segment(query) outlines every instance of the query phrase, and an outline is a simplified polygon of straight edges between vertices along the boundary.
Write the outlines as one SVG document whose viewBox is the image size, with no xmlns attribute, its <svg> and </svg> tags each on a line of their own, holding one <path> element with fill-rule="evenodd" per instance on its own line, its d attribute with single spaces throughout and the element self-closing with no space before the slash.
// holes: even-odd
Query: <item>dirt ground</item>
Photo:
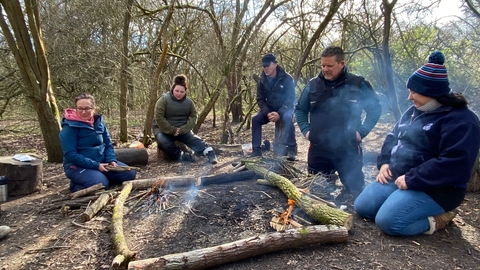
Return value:
<svg viewBox="0 0 480 270">
<path fill-rule="evenodd" d="M 129 248 L 137 253 L 136 258 L 143 259 L 214 246 L 274 231 L 269 225 L 272 216 L 271 209 L 286 209 L 287 197 L 277 188 L 256 184 L 256 179 L 242 181 L 188 188 L 182 187 L 169 190 L 168 208 L 164 210 L 144 205 L 133 207 L 137 199 L 132 199 L 126 203 L 123 227 Z M 353 199 L 335 203 L 347 206 L 345 211 L 353 214 L 354 223 L 346 243 L 336 244 L 320 244 L 294 248 L 286 248 L 282 251 L 261 255 L 211 268 L 216 270 L 239 269 L 480 269 L 480 194 L 470 193 L 459 209 L 459 214 L 447 229 L 436 233 L 432 236 L 422 235 L 414 237 L 391 237 L 381 232 L 372 221 L 362 219 L 353 212 Z M 79 216 L 84 209 L 75 209 L 61 212 L 59 207 L 49 210 L 55 200 L 68 197 L 68 179 L 64 176 L 61 164 L 43 163 L 43 190 L 22 197 L 10 197 L 8 201 L 1 204 L 0 225 L 9 225 L 13 231 L 5 238 L 0 240 L 0 270 L 27 269 L 109 269 L 115 254 L 110 228 L 113 202 L 90 222 L 82 223 Z M 149 147 L 149 164 L 142 167 L 136 178 L 150 178 L 159 176 L 204 175 L 213 175 L 230 172 L 243 157 L 241 152 L 218 154 L 219 164 L 209 165 L 203 157 L 193 163 L 176 163 L 158 159 L 153 145 Z M 375 160 L 382 141 L 392 124 L 383 119 L 364 141 L 364 168 L 367 182 L 372 182 L 376 174 Z M 34 148 L 37 154 L 46 155 L 40 135 L 33 135 L 20 138 L 10 135 L 0 134 L 0 149 L 6 156 Z M 294 162 L 296 168 L 306 171 L 307 142 L 296 128 L 299 147 L 298 160 Z M 198 134 L 213 145 L 219 141 L 218 128 L 212 128 L 210 123 L 205 123 Z M 247 130 L 238 138 L 237 143 L 244 144 L 249 142 L 251 136 Z M 273 125 L 266 127 L 265 137 L 271 137 Z M 146 190 L 133 190 L 130 197 L 140 194 Z M 302 217 L 301 209 L 293 213 Z M 117 136 L 113 130 L 112 137 Z"/>
</svg>

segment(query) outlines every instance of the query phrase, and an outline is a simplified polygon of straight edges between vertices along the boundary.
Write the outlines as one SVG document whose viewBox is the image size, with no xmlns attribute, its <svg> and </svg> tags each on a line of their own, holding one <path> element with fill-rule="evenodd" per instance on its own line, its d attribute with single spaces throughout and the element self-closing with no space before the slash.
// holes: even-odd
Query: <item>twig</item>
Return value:
<svg viewBox="0 0 480 270">
<path fill-rule="evenodd" d="M 255 191 L 253 192 L 258 192 L 262 193 L 271 199 L 272 197 L 265 192 L 263 191 Z"/>
<path fill-rule="evenodd" d="M 311 198 L 315 200 L 319 201 L 328 205 L 329 206 L 334 208 L 338 208 L 335 204 L 329 201 L 323 199 L 307 192 L 303 190 L 299 189 L 299 190 L 302 194 L 306 195 Z"/>
<path fill-rule="evenodd" d="M 215 196 L 210 194 L 207 192 L 203 190 L 199 190 L 199 192 L 201 192 L 207 195 L 212 197 L 213 198 L 217 198 Z"/>
<path fill-rule="evenodd" d="M 76 222 L 72 220 L 72 224 L 77 225 L 75 226 L 81 227 L 87 229 L 93 230 L 96 229 L 85 225 L 84 225 L 77 223 Z"/>
<path fill-rule="evenodd" d="M 25 251 L 26 254 L 29 254 L 38 252 L 45 251 L 53 249 L 67 248 L 71 248 L 71 246 L 50 246 L 52 247 L 47 247 L 43 248 L 33 249 Z"/>
</svg>

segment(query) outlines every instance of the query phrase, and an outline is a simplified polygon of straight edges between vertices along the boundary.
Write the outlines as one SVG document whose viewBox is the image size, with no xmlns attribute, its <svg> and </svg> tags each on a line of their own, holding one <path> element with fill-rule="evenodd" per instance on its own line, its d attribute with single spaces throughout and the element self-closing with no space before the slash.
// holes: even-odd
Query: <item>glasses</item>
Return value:
<svg viewBox="0 0 480 270">
<path fill-rule="evenodd" d="M 93 108 L 89 107 L 84 108 L 76 107 L 77 112 L 78 111 L 90 112 L 94 109 Z"/>
</svg>

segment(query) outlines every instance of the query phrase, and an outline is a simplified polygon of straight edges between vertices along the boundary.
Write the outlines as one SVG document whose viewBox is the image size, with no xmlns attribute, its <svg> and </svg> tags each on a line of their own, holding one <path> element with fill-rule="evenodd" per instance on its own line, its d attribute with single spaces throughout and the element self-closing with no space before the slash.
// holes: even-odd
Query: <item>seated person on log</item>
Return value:
<svg viewBox="0 0 480 270">
<path fill-rule="evenodd" d="M 415 103 L 402 116 L 387 136 L 377 159 L 378 174 L 375 181 L 365 188 L 355 201 L 354 208 L 359 215 L 365 218 L 374 219 L 378 227 L 387 234 L 395 236 L 410 236 L 422 234 L 432 234 L 436 231 L 445 228 L 455 216 L 455 208 L 459 206 L 464 199 L 468 182 L 479 150 L 480 140 L 480 125 L 478 117 L 467 107 L 467 102 L 462 94 L 450 91 L 444 56 L 439 50 L 429 55 L 429 61 L 411 75 L 407 82 L 409 93 L 408 99 Z"/>
<path fill-rule="evenodd" d="M 75 98 L 75 108 L 70 108 L 66 109 L 61 123 L 62 129 L 59 135 L 61 142 L 64 156 L 63 159 L 63 165 L 66 176 L 71 180 L 69 189 L 73 192 L 101 183 L 107 188 L 111 185 L 116 185 L 120 184 L 124 181 L 136 179 L 136 171 L 132 170 L 124 172 L 118 172 L 108 171 L 106 165 L 115 166 L 125 166 L 127 165 L 117 160 L 109 133 L 104 122 L 101 114 L 95 114 L 95 110 L 96 106 L 94 97 L 89 94 L 82 94 Z"/>
<path fill-rule="evenodd" d="M 214 150 L 203 140 L 192 131 L 196 123 L 197 117 L 197 112 L 194 103 L 187 95 L 188 84 L 186 75 L 180 74 L 175 77 L 171 90 L 163 94 L 157 101 L 155 106 L 154 119 L 152 125 L 152 129 L 156 139 L 158 149 L 163 151 L 169 159 L 174 160 L 194 162 L 194 159 L 192 155 L 179 149 L 175 143 L 177 141 L 182 143 L 189 147 L 198 155 L 202 155 L 206 156 L 210 164 L 217 164 L 217 159 Z"/>
<path fill-rule="evenodd" d="M 295 86 L 292 76 L 285 71 L 278 63 L 274 54 L 269 53 L 263 56 L 262 61 L 263 70 L 257 85 L 257 90 L 256 99 L 260 110 L 252 119 L 252 152 L 251 157 L 262 156 L 261 144 L 262 136 L 262 126 L 271 122 L 276 123 L 279 121 L 284 127 L 286 135 L 286 148 L 285 153 L 279 153 L 287 156 L 288 160 L 294 161 L 297 153 L 297 144 L 295 136 L 295 129 L 293 121 L 295 94 Z"/>
</svg>

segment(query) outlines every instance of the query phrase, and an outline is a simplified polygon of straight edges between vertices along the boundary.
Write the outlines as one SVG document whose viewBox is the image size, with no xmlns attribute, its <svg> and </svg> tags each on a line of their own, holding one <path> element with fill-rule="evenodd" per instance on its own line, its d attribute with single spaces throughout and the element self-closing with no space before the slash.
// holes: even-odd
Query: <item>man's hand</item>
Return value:
<svg viewBox="0 0 480 270">
<path fill-rule="evenodd" d="M 276 112 L 271 112 L 267 114 L 267 116 L 270 122 L 276 122 L 280 119 L 280 115 Z"/>
<path fill-rule="evenodd" d="M 378 174 L 376 178 L 376 181 L 382 183 L 380 184 L 385 184 L 389 182 L 387 181 L 392 179 L 392 173 L 389 168 L 389 164 L 383 164 L 380 169 Z"/>
<path fill-rule="evenodd" d="M 407 184 L 406 186 L 405 175 L 402 175 L 398 177 L 395 181 L 396 186 L 400 189 L 404 190 L 408 189 Z"/>
<path fill-rule="evenodd" d="M 359 132 L 357 130 L 356 132 L 356 138 L 357 142 L 361 142 L 362 140 L 362 138 Z"/>
<path fill-rule="evenodd" d="M 309 135 L 310 131 L 307 131 L 306 135 L 305 133 L 305 137 L 308 141 L 309 139 Z"/>
</svg>

